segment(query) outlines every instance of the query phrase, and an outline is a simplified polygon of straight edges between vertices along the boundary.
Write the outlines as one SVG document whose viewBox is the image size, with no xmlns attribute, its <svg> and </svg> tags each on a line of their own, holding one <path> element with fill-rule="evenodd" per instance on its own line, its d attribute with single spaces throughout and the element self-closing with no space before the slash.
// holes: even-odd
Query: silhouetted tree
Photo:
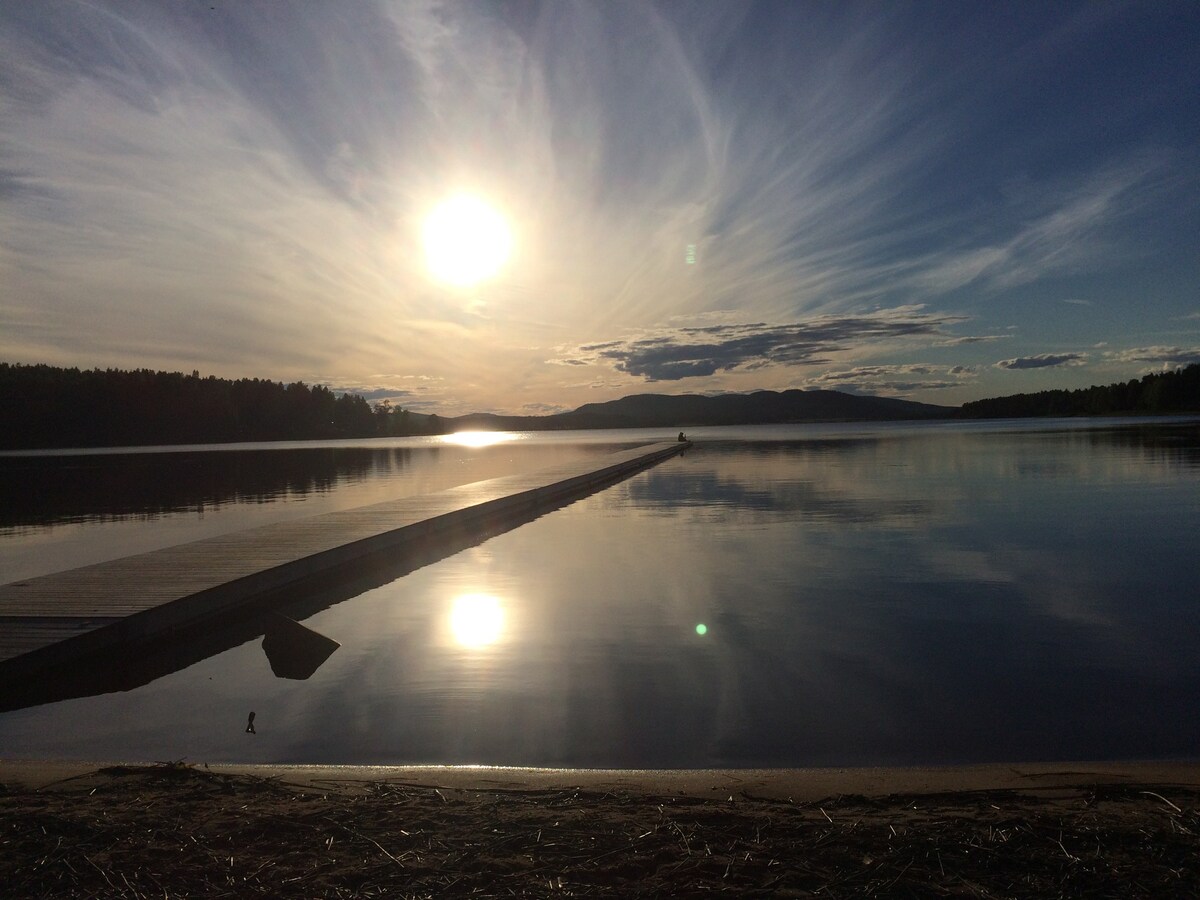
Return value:
<svg viewBox="0 0 1200 900">
<path fill-rule="evenodd" d="M 1166 413 L 1200 412 L 1200 364 L 1192 364 L 1185 368 L 1167 372 L 1149 374 L 1138 380 L 1070 391 L 1051 390 L 1030 394 L 1019 394 L 970 402 L 963 405 L 959 415 L 969 418 L 989 418 L 1093 415 L 1131 413 Z"/>
<path fill-rule="evenodd" d="M 287 385 L 260 379 L 231 380 L 201 375 L 195 370 L 189 375 L 148 370 L 84 369 L 0 363 L 0 449 L 25 449 L 47 447 L 80 447 L 366 437 L 403 432 L 409 418 L 404 411 L 397 420 L 390 407 L 380 416 L 361 396 L 350 393 L 337 395 L 326 387 L 295 382 Z"/>
</svg>

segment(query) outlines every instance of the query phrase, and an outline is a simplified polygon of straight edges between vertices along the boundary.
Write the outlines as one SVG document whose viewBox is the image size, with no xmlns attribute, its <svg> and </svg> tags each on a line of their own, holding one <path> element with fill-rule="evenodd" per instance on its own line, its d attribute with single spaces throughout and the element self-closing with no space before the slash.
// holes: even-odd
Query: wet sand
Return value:
<svg viewBox="0 0 1200 900">
<path fill-rule="evenodd" d="M 426 767 L 270 767 L 0 762 L 0 881 L 7 896 L 326 896 L 678 896 L 721 891 L 750 896 L 1053 896 L 1120 897 L 1200 896 L 1200 763 L 1091 763 L 911 769 L 641 771 Z"/>
</svg>

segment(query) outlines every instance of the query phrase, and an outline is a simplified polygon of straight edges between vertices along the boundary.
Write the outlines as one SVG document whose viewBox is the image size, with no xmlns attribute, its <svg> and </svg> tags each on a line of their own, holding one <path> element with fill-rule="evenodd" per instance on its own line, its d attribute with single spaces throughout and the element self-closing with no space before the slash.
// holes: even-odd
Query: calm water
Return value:
<svg viewBox="0 0 1200 900">
<path fill-rule="evenodd" d="M 0 454 L 0 584 L 291 518 L 309 516 L 446 488 L 498 476 L 535 470 L 671 436 L 659 430 L 628 432 L 563 433 L 546 435 L 506 434 L 507 440 L 475 447 L 477 435 L 312 443 L 290 442 L 115 450 Z"/>
<path fill-rule="evenodd" d="M 0 714 L 0 755 L 143 760 L 631 766 L 792 766 L 1200 756 L 1200 553 L 1200 429 L 1194 424 L 1083 427 L 1084 422 L 783 427 L 696 430 L 696 448 L 620 484 L 397 579 L 319 599 L 305 623 L 343 646 L 306 682 L 276 679 L 256 637 L 136 689 Z M 611 432 L 522 439 L 481 449 L 423 442 L 337 448 L 3 459 L 0 471 L 22 502 L 5 508 L 0 547 L 9 579 L 296 514 L 308 514 L 554 463 L 664 435 Z M 248 711 L 256 711 L 257 735 L 243 733 Z"/>
</svg>

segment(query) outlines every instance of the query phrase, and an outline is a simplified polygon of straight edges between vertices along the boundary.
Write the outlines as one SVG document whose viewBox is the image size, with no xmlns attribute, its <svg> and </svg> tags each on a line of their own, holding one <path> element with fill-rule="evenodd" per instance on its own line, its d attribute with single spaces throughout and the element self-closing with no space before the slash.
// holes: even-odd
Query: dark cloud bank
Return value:
<svg viewBox="0 0 1200 900">
<path fill-rule="evenodd" d="M 750 370 L 776 364 L 809 365 L 829 363 L 829 354 L 849 350 L 862 343 L 906 337 L 943 334 L 942 327 L 966 320 L 964 316 L 923 313 L 919 307 L 909 306 L 858 315 L 820 317 L 805 322 L 777 325 L 762 323 L 724 324 L 676 328 L 665 334 L 579 346 L 570 358 L 557 361 L 566 364 L 607 363 L 619 371 L 654 381 L 672 381 L 740 368 Z"/>
<path fill-rule="evenodd" d="M 1064 353 L 1062 354 L 1045 354 L 1002 360 L 995 364 L 999 368 L 1015 370 L 1045 368 L 1085 362 L 1086 354 L 1074 353 Z"/>
</svg>

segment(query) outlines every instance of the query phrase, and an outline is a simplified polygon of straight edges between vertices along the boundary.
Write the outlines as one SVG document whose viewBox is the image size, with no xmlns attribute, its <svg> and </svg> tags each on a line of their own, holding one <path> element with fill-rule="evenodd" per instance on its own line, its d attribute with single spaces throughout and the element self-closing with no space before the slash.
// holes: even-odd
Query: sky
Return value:
<svg viewBox="0 0 1200 900">
<path fill-rule="evenodd" d="M 1194 0 L 1051 2 L 530 2 L 193 0 L 0 2 L 0 360 L 84 367 L 145 368 L 322 384 L 424 412 L 544 414 L 632 394 L 832 389 L 953 405 L 987 396 L 1104 384 L 1200 361 L 1200 12 Z M 429 215 L 449 197 L 467 197 L 505 223 L 507 256 L 491 276 L 465 284 L 439 278 L 426 249 Z"/>
</svg>

